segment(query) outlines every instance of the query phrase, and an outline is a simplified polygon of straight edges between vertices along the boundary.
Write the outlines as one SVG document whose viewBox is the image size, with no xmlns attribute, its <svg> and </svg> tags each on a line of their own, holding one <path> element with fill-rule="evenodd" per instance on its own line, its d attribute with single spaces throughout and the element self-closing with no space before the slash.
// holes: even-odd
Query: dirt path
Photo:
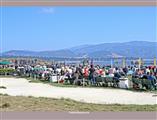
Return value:
<svg viewBox="0 0 157 120">
<path fill-rule="evenodd" d="M 7 94 L 15 96 L 18 95 L 29 96 L 42 97 L 61 98 L 69 98 L 78 101 L 90 103 L 110 104 L 136 104 L 140 105 L 149 104 L 157 104 L 156 99 L 157 101 L 157 97 L 153 96 L 155 94 L 151 93 L 139 92 L 135 92 L 124 90 L 118 89 L 120 90 L 114 89 L 88 88 L 71 88 L 59 87 L 51 86 L 46 84 L 38 83 L 29 83 L 28 80 L 21 78 L 0 78 L 1 84 L 0 86 L 4 86 L 8 88 L 6 89 L 0 89 L 0 93 Z"/>
</svg>

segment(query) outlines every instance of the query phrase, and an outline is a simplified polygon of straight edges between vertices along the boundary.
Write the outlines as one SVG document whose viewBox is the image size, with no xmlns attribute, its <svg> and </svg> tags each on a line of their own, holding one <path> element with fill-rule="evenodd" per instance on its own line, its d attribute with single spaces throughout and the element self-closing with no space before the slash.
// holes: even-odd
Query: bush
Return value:
<svg viewBox="0 0 157 120">
<path fill-rule="evenodd" d="M 9 103 L 5 103 L 1 105 L 0 108 L 6 108 L 10 107 L 10 104 Z"/>
<path fill-rule="evenodd" d="M 139 87 L 142 86 L 142 88 L 146 88 L 147 90 L 152 88 L 151 81 L 147 79 L 144 79 L 132 78 L 133 86 L 133 88 L 137 89 L 141 88 Z"/>
<path fill-rule="evenodd" d="M 151 86 L 151 81 L 146 79 L 142 79 L 142 87 L 145 87 L 147 89 L 151 89 L 152 85 Z"/>
<path fill-rule="evenodd" d="M 14 69 L 8 68 L 3 68 L 5 69 L 0 69 L 0 75 L 8 75 L 9 73 L 9 75 L 14 73 L 16 71 Z"/>
<path fill-rule="evenodd" d="M 141 80 L 137 78 L 132 78 L 132 80 L 133 84 L 140 85 L 141 84 Z"/>
<path fill-rule="evenodd" d="M 4 86 L 0 86 L 0 89 L 6 89 L 6 87 Z"/>
<path fill-rule="evenodd" d="M 0 93 L 0 96 L 8 96 L 10 95 L 6 94 Z"/>
</svg>

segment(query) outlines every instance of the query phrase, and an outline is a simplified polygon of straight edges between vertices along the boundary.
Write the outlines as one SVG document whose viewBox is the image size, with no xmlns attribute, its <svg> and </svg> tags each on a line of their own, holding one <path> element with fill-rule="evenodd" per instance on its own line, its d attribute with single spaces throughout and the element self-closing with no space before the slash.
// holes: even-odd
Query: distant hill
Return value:
<svg viewBox="0 0 157 120">
<path fill-rule="evenodd" d="M 13 50 L 9 51 L 2 53 L 2 56 L 25 56 L 40 57 L 61 57 L 65 58 L 72 57 L 76 57 L 76 55 L 72 52 L 69 50 L 64 50 L 50 51 L 44 51 L 38 52 L 22 50 Z"/>
<path fill-rule="evenodd" d="M 5 52 L 1 55 L 6 56 L 30 56 L 49 57 L 67 57 L 65 58 L 72 57 L 104 57 L 102 58 L 111 57 L 134 57 L 151 58 L 155 58 L 153 57 L 157 56 L 157 42 L 136 41 L 131 41 L 133 42 L 117 43 L 106 43 L 94 45 L 84 45 L 71 48 L 62 50 L 52 51 L 45 51 L 37 52 L 31 51 L 17 50 L 13 50 Z"/>
<path fill-rule="evenodd" d="M 86 54 L 87 56 L 96 57 L 105 57 L 110 56 L 115 57 L 113 56 L 126 57 L 137 57 L 148 58 L 152 58 L 156 56 L 157 56 L 157 42 L 153 42 L 139 41 L 131 41 L 133 42 L 117 43 L 106 43 L 94 45 L 87 46 L 83 48 L 79 49 L 71 49 L 74 53 L 78 55 L 82 55 Z"/>
</svg>

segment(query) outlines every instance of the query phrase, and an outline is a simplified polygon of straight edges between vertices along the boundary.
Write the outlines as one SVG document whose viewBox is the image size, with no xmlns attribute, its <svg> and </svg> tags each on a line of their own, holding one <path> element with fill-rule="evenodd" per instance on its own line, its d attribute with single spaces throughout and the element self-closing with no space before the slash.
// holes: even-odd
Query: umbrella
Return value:
<svg viewBox="0 0 157 120">
<path fill-rule="evenodd" d="M 129 70 L 131 71 L 128 71 L 127 75 L 132 75 L 133 73 L 133 71 Z"/>
</svg>

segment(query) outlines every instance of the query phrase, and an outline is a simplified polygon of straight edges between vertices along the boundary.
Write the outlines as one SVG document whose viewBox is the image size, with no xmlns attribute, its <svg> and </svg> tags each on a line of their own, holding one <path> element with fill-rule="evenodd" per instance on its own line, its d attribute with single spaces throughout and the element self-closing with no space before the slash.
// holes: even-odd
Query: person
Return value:
<svg viewBox="0 0 157 120">
<path fill-rule="evenodd" d="M 124 68 L 123 69 L 124 74 L 125 72 L 125 76 L 128 72 L 128 68 L 126 67 Z"/>
<path fill-rule="evenodd" d="M 88 66 L 84 66 L 82 70 L 83 76 L 83 81 L 82 79 L 83 85 L 84 87 L 86 84 L 86 80 L 88 80 L 89 73 L 88 70 Z M 88 83 L 87 82 L 87 84 L 88 84 Z"/>
<path fill-rule="evenodd" d="M 121 74 L 117 72 L 115 72 L 114 75 L 114 77 L 118 79 L 121 78 Z"/>
<path fill-rule="evenodd" d="M 156 81 L 157 81 L 155 77 L 153 72 L 152 71 L 149 75 L 148 73 L 148 80 L 152 81 L 151 82 L 151 86 L 156 90 Z"/>
<path fill-rule="evenodd" d="M 109 75 L 110 77 L 114 77 L 114 72 L 113 68 L 110 68 L 109 71 Z"/>
<path fill-rule="evenodd" d="M 97 82 L 95 82 L 95 78 L 94 73 L 95 75 L 95 70 L 93 66 L 92 64 L 89 70 L 89 75 L 91 82 L 92 86 L 93 85 Z"/>
<path fill-rule="evenodd" d="M 101 77 L 106 77 L 106 71 L 104 66 L 102 69 L 102 73 Z"/>
<path fill-rule="evenodd" d="M 145 72 L 148 73 L 150 73 L 150 71 L 148 67 L 147 66 Z"/>
<path fill-rule="evenodd" d="M 89 67 L 85 66 L 83 72 L 85 80 L 86 78 L 87 80 L 89 75 L 88 74 L 88 68 Z"/>
</svg>

